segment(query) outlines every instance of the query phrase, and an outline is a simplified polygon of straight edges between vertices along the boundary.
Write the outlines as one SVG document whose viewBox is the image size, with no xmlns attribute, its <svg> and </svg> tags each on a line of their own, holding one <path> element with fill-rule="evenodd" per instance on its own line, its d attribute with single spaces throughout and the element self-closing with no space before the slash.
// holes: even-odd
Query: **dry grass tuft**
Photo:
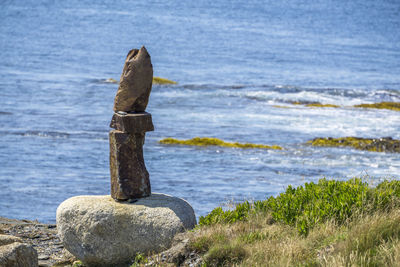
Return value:
<svg viewBox="0 0 400 267">
<path fill-rule="evenodd" d="M 191 248 L 203 254 L 204 266 L 400 266 L 400 210 L 395 209 L 390 212 L 377 212 L 371 215 L 361 214 L 353 220 L 340 224 L 332 220 L 328 221 L 313 228 L 306 237 L 299 234 L 295 227 L 272 221 L 269 213 L 254 214 L 249 217 L 247 221 L 240 221 L 233 224 L 217 224 L 199 227 L 192 233 L 190 244 Z"/>
</svg>

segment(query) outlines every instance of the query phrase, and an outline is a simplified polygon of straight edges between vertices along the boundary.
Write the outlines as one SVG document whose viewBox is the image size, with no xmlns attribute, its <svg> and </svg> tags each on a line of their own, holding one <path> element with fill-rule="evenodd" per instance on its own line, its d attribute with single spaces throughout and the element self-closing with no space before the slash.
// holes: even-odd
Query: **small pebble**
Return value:
<svg viewBox="0 0 400 267">
<path fill-rule="evenodd" d="M 51 258 L 47 255 L 39 255 L 38 258 L 38 260 L 47 260 Z"/>
</svg>

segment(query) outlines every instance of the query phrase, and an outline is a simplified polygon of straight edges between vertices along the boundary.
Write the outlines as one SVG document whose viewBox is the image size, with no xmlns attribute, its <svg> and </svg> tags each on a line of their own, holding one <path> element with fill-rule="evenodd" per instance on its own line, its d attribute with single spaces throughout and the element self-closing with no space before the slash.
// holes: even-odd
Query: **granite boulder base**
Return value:
<svg viewBox="0 0 400 267">
<path fill-rule="evenodd" d="M 66 249 L 88 266 L 128 266 L 134 259 L 137 253 L 156 253 L 168 249 L 171 245 L 173 237 L 178 233 L 194 227 L 196 223 L 195 214 L 189 203 L 182 199 L 162 194 L 153 193 L 150 197 L 139 199 L 136 203 L 118 202 L 107 196 L 76 196 L 65 201 L 57 208 L 57 223 L 58 233 Z"/>
</svg>

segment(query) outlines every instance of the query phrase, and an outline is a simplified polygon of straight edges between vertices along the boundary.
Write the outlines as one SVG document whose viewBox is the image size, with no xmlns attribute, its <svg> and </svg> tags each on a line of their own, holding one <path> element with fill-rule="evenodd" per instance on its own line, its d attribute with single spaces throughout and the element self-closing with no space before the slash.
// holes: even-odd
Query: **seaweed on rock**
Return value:
<svg viewBox="0 0 400 267">
<path fill-rule="evenodd" d="M 256 144 L 246 143 L 242 143 L 234 142 L 236 143 L 226 142 L 224 141 L 216 138 L 200 137 L 195 137 L 195 138 L 187 140 L 180 140 L 173 138 L 166 138 L 159 141 L 162 144 L 176 144 L 180 145 L 201 146 L 216 146 L 227 147 L 248 148 L 271 149 L 282 150 L 282 147 L 275 145 L 270 146 L 268 145 Z"/>
<path fill-rule="evenodd" d="M 319 102 L 315 102 L 301 101 L 294 101 L 296 102 L 291 102 L 291 104 L 296 105 L 303 105 L 307 107 L 318 107 L 325 108 L 323 107 L 335 108 L 339 108 L 340 106 L 332 104 L 323 104 Z"/>
<path fill-rule="evenodd" d="M 396 102 L 379 102 L 381 103 L 363 104 L 355 105 L 352 107 L 359 108 L 364 108 L 383 109 L 387 109 L 396 111 L 400 111 L 400 103 Z M 293 101 L 295 102 L 291 102 L 291 104 L 296 105 L 302 105 L 306 107 L 319 107 L 323 108 L 325 107 L 336 108 L 340 108 L 341 106 L 333 104 L 323 104 L 319 102 L 301 101 Z"/>
<path fill-rule="evenodd" d="M 159 77 L 153 77 L 153 84 L 165 85 L 170 84 L 177 84 L 177 82 L 163 78 Z"/>
<path fill-rule="evenodd" d="M 304 106 L 309 107 L 326 107 L 335 108 L 339 108 L 340 106 L 332 104 L 325 104 L 317 103 L 313 103 L 311 104 L 307 104 Z"/>
<path fill-rule="evenodd" d="M 351 137 L 333 138 L 329 137 L 327 138 L 316 138 L 312 140 L 307 142 L 313 146 L 336 147 L 352 147 L 356 149 L 369 151 L 380 152 L 385 152 L 400 153 L 400 140 L 393 139 L 390 137 L 379 138 L 373 139 L 365 138 Z"/>
<path fill-rule="evenodd" d="M 400 111 L 400 103 L 394 102 L 379 102 L 381 103 L 366 104 L 362 104 L 356 105 L 353 107 L 360 108 L 366 108 L 383 109 L 387 109 L 391 110 Z"/>
</svg>

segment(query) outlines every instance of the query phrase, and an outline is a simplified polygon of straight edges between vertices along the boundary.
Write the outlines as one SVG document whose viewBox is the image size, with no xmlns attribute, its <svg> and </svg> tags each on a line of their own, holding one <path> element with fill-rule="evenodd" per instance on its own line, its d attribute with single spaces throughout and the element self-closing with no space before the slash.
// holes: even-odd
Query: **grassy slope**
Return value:
<svg viewBox="0 0 400 267">
<path fill-rule="evenodd" d="M 373 188 L 359 179 L 344 182 L 336 181 L 328 181 L 323 179 L 316 184 L 310 183 L 298 188 L 289 187 L 286 191 L 278 196 L 258 203 L 251 204 L 241 203 L 234 211 L 223 211 L 217 208 L 207 216 L 201 218 L 200 225 L 190 235 L 190 245 L 192 249 L 203 254 L 204 266 L 230 266 L 234 265 L 243 266 L 400 266 L 400 181 L 384 182 Z"/>
<path fill-rule="evenodd" d="M 191 241 L 192 248 L 204 253 L 205 266 L 231 266 L 235 264 L 242 266 L 400 266 L 400 260 L 400 213 L 398 209 L 390 212 L 378 212 L 369 215 L 357 216 L 356 220 L 343 224 L 339 224 L 333 220 L 327 221 L 312 229 L 306 237 L 299 235 L 295 228 L 281 223 L 273 223 L 270 217 L 261 215 L 253 216 L 246 222 L 241 221 L 231 225 L 223 224 L 217 224 L 200 228 L 194 232 Z"/>
</svg>

